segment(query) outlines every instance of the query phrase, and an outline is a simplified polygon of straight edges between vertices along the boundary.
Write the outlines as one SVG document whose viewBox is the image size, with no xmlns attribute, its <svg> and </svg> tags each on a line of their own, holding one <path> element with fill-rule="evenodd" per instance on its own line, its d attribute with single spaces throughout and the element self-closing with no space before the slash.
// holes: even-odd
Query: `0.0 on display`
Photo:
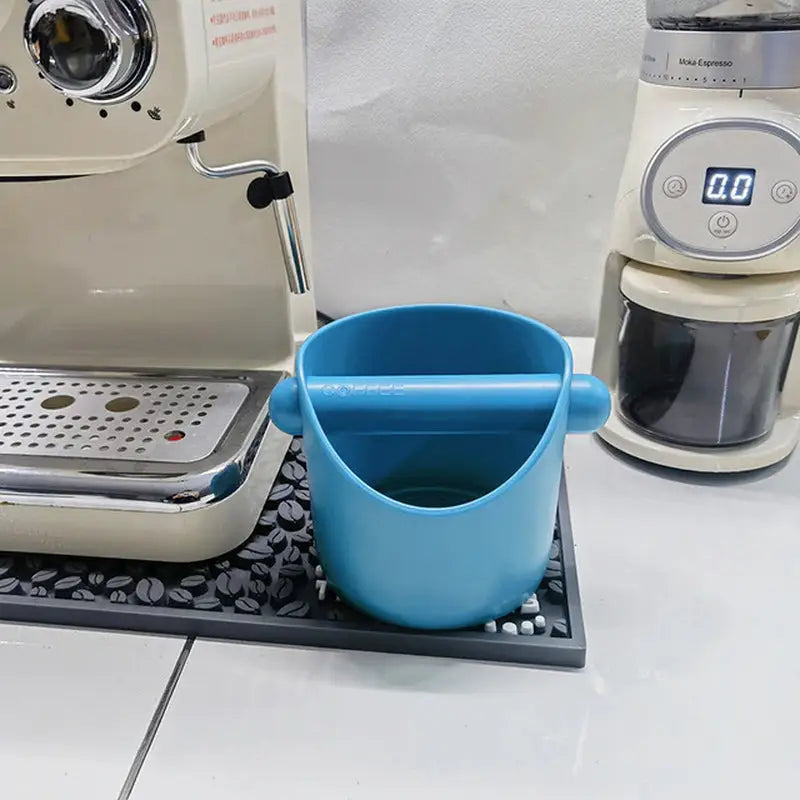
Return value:
<svg viewBox="0 0 800 800">
<path fill-rule="evenodd" d="M 724 168 L 712 167 L 707 170 L 703 194 L 703 204 L 714 204 L 747 206 L 751 204 L 755 186 L 756 170 L 740 168 Z"/>
</svg>

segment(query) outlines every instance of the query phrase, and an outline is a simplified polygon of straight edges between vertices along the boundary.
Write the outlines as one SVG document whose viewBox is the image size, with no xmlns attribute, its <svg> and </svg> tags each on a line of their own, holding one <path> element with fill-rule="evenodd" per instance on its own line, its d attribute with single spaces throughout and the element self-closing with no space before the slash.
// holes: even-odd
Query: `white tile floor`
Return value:
<svg viewBox="0 0 800 800">
<path fill-rule="evenodd" d="M 15 800 L 37 800 L 56 796 L 69 800 L 114 800 L 119 793 L 182 648 L 184 640 L 8 625 L 0 625 L 0 794 Z"/>
<path fill-rule="evenodd" d="M 147 800 L 157 796 L 186 796 L 198 800 L 218 800 L 222 786 L 229 797 L 247 796 L 259 784 L 265 795 L 288 800 L 316 797 L 333 798 L 450 798 L 505 797 L 512 787 L 525 785 L 525 773 L 538 770 L 544 758 L 553 757 L 581 733 L 571 714 L 559 711 L 563 703 L 581 705 L 590 699 L 591 687 L 576 675 L 400 656 L 264 647 L 245 647 L 205 642 L 197 644 L 134 792 L 133 800 Z"/>
</svg>

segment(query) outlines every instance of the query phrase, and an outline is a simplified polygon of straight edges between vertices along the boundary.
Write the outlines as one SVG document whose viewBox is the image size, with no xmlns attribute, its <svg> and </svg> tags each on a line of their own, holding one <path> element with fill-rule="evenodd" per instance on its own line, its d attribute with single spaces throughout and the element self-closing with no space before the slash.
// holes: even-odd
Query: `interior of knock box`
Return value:
<svg viewBox="0 0 800 800">
<path fill-rule="evenodd" d="M 409 308 L 351 318 L 344 324 L 330 326 L 306 349 L 304 365 L 307 377 L 449 375 L 563 374 L 566 357 L 557 339 L 533 329 L 527 321 L 510 316 L 460 308 Z M 408 505 L 426 508 L 450 508 L 470 503 L 502 486 L 522 467 L 539 444 L 548 419 L 532 429 L 495 432 L 424 434 L 367 434 L 356 431 L 325 430 L 329 440 L 346 465 L 367 485 L 387 496 Z"/>
</svg>

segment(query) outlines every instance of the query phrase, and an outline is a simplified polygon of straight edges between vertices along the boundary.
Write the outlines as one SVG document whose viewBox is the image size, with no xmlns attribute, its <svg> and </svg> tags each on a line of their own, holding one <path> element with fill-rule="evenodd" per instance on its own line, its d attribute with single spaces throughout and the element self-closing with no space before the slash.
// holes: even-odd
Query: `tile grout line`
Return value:
<svg viewBox="0 0 800 800">
<path fill-rule="evenodd" d="M 139 776 L 167 710 L 194 644 L 196 638 L 192 637 L 185 642 L 151 719 L 147 730 L 137 752 L 117 800 L 129 800 Z"/>
</svg>

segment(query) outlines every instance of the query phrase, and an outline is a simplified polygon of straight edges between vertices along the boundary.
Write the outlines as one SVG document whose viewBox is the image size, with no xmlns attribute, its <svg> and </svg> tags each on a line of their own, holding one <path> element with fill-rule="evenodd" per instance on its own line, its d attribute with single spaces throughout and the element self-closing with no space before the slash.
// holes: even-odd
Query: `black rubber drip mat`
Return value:
<svg viewBox="0 0 800 800">
<path fill-rule="evenodd" d="M 572 538 L 566 484 L 562 482 L 557 526 L 547 573 L 539 591 L 518 612 L 474 630 L 440 633 L 408 631 L 372 620 L 343 603 L 327 585 L 315 551 L 305 459 L 300 439 L 293 442 L 252 537 L 238 550 L 213 561 L 186 565 L 106 560 L 84 560 L 38 555 L 0 554 L 0 619 L 7 621 L 241 641 L 395 653 L 572 668 L 584 667 L 586 648 Z"/>
</svg>

